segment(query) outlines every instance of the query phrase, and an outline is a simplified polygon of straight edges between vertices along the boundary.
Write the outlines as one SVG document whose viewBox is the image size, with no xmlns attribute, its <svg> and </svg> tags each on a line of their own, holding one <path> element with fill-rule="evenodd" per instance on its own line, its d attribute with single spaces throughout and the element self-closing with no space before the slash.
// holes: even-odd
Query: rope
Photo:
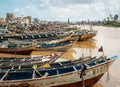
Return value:
<svg viewBox="0 0 120 87">
<path fill-rule="evenodd" d="M 107 77 L 106 84 L 110 79 L 109 68 L 107 64 L 106 67 L 107 65 Z"/>
</svg>

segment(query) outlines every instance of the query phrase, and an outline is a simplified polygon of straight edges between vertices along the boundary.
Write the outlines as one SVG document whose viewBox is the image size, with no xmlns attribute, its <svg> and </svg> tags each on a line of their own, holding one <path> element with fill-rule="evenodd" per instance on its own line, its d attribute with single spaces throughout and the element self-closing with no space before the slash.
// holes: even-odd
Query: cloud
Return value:
<svg viewBox="0 0 120 87">
<path fill-rule="evenodd" d="M 87 4 L 96 3 L 96 1 L 94 0 L 51 0 L 50 3 L 51 5 L 57 7 L 55 6 L 60 7 L 65 7 L 69 5 L 82 4 Z"/>
<path fill-rule="evenodd" d="M 31 16 L 46 20 L 60 20 L 64 21 L 68 19 L 69 18 L 73 21 L 88 20 L 86 19 L 95 20 L 103 19 L 105 17 L 109 16 L 111 14 L 118 14 L 119 16 L 120 12 L 119 10 L 120 8 L 119 4 L 120 2 L 119 0 L 113 1 L 115 0 L 104 1 L 106 0 L 21 0 L 25 5 L 27 7 L 22 7 L 14 9 L 14 11 L 16 14 L 31 15 Z"/>
</svg>

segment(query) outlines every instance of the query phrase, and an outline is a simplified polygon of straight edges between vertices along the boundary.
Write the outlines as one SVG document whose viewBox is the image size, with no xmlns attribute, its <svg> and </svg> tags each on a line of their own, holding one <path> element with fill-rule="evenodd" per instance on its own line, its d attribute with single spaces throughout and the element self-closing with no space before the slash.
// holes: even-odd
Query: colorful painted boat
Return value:
<svg viewBox="0 0 120 87">
<path fill-rule="evenodd" d="M 72 46 L 73 42 L 69 41 L 61 41 L 63 42 L 53 43 L 45 43 L 37 44 L 38 46 L 37 45 L 36 50 L 45 51 L 65 51 Z"/>
<path fill-rule="evenodd" d="M 6 44 L 8 43 L 3 44 L 3 42 L 0 46 L 0 53 L 9 53 L 16 54 L 29 55 L 35 48 L 35 46 L 34 45 L 28 46 L 19 46 L 16 44 L 11 43 L 13 44 Z"/>
<path fill-rule="evenodd" d="M 50 58 L 46 56 L 44 56 L 46 58 L 47 57 L 46 61 L 41 61 L 43 58 L 43 56 L 42 59 L 41 58 L 42 57 L 35 58 L 36 59 L 26 58 L 1 58 L 0 61 L 0 66 L 1 70 L 4 69 L 10 69 L 14 67 L 21 67 L 21 69 L 24 69 L 24 65 L 25 67 L 29 67 L 27 69 L 33 66 L 36 65 L 37 67 L 38 68 L 45 64 L 49 64 L 50 65 L 45 68 L 56 68 L 67 67 L 76 65 L 81 64 L 82 64 L 82 58 L 81 58 L 74 60 L 63 61 L 59 62 L 55 62 L 55 60 L 56 60 L 62 55 L 53 54 L 55 55 L 50 56 Z M 93 62 L 97 61 L 96 60 L 96 57 L 86 57 L 85 59 L 84 57 L 84 62 L 87 64 Z M 98 59 L 104 58 L 102 57 Z"/>
<path fill-rule="evenodd" d="M 4 35 L 0 36 L 0 41 L 5 40 L 12 39 L 19 40 L 23 40 L 36 39 L 43 41 L 51 40 L 60 39 L 68 36 L 72 34 L 69 32 L 52 32 L 50 33 L 37 34 L 25 35 Z"/>
<path fill-rule="evenodd" d="M 47 63 L 51 63 L 58 59 L 62 54 L 61 55 L 57 54 L 51 54 L 53 55 L 40 56 L 32 58 L 29 57 L 25 58 L 0 58 L 0 66 L 1 70 L 5 69 L 4 70 L 9 68 L 16 67 L 22 67 L 20 68 L 27 67 L 31 67 L 35 65 L 39 66 L 38 65 L 40 66 Z"/>
<path fill-rule="evenodd" d="M 76 32 L 77 33 L 72 36 L 78 36 L 79 37 L 78 41 L 82 41 L 87 40 L 96 36 L 97 35 L 97 31 L 95 30 L 79 30 Z"/>
<path fill-rule="evenodd" d="M 87 70 L 84 70 L 85 75 L 82 75 L 82 79 L 80 76 L 83 71 L 82 66 L 80 65 L 73 66 L 67 67 L 58 68 L 54 69 L 34 69 L 36 68 L 30 69 L 23 69 L 25 70 L 17 69 L 8 69 L 7 72 L 4 73 L 4 71 L 2 72 L 1 70 L 0 75 L 0 86 L 3 87 L 35 87 L 67 87 L 65 86 L 72 87 L 83 87 L 83 84 L 86 87 L 92 87 L 103 75 L 108 69 L 113 62 L 118 58 L 118 56 L 114 56 L 112 57 L 105 59 L 107 60 L 102 60 L 90 63 L 85 66 L 87 66 Z M 82 83 L 83 81 L 84 79 L 84 84 Z"/>
<path fill-rule="evenodd" d="M 37 43 L 37 45 L 36 50 L 45 51 L 63 51 L 61 52 L 66 51 L 68 50 L 68 49 L 72 47 L 72 45 L 78 41 L 78 37 L 73 37 L 75 38 L 71 37 L 71 34 L 69 37 L 60 39 L 61 40 L 52 40 L 51 42 L 47 42 L 43 43 L 45 42 L 41 43 Z"/>
</svg>

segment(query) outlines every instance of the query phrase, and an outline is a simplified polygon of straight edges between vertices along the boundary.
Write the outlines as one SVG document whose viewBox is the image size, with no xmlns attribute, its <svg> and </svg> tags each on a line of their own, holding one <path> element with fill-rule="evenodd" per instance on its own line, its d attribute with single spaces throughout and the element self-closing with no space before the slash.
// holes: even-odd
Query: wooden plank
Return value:
<svg viewBox="0 0 120 87">
<path fill-rule="evenodd" d="M 35 77 L 35 70 L 33 70 L 32 79 L 36 78 Z"/>
<path fill-rule="evenodd" d="M 21 66 L 19 66 L 18 69 L 21 69 Z"/>
<path fill-rule="evenodd" d="M 64 66 L 59 62 L 57 62 L 61 65 L 59 66 Z"/>
<path fill-rule="evenodd" d="M 1 66 L 4 64 L 2 63 L 0 65 Z"/>
<path fill-rule="evenodd" d="M 48 72 L 44 72 L 46 73 L 42 76 L 42 78 L 46 78 L 47 77 L 49 73 Z"/>
<path fill-rule="evenodd" d="M 73 67 L 76 72 L 77 70 L 75 66 L 74 65 Z"/>
<path fill-rule="evenodd" d="M 55 70 L 57 71 L 57 75 L 59 75 L 59 70 Z"/>
<path fill-rule="evenodd" d="M 13 67 L 10 69 L 14 69 L 14 65 Z"/>
<path fill-rule="evenodd" d="M 1 81 L 5 80 L 4 79 L 8 74 L 10 70 L 9 68 L 6 73 L 4 75 L 0 80 Z"/>
<path fill-rule="evenodd" d="M 36 70 L 35 71 L 38 75 L 42 77 L 42 75 L 39 71 L 32 67 L 34 69 L 32 70 Z"/>
</svg>

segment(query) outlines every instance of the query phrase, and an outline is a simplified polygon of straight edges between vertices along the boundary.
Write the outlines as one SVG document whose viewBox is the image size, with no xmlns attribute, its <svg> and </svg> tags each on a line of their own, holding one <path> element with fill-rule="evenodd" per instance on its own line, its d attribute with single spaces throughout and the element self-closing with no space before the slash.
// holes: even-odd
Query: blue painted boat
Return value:
<svg viewBox="0 0 120 87">
<path fill-rule="evenodd" d="M 73 87 L 82 87 L 84 85 L 86 87 L 92 87 L 104 74 L 108 69 L 113 62 L 119 57 L 117 56 L 113 56 L 103 60 L 105 59 L 96 60 L 95 62 L 91 62 L 84 65 L 88 68 L 83 72 L 86 74 L 82 74 L 82 79 L 80 76 L 83 71 L 82 65 L 81 64 L 69 66 L 69 67 L 54 68 L 50 69 L 39 69 L 41 68 L 35 69 L 37 68 L 29 69 L 9 69 L 5 72 L 6 71 L 1 71 L 0 74 L 0 85 L 1 87 L 5 86 L 9 87 L 13 86 L 33 87 L 66 87 L 64 86 Z M 85 83 L 83 85 L 83 81 L 84 79 Z"/>
<path fill-rule="evenodd" d="M 55 43 L 43 43 L 37 44 L 36 50 L 43 51 L 65 51 L 69 49 L 67 48 L 70 48 L 74 42 L 73 42 L 69 40 L 64 40 L 66 41 L 62 41 Z"/>
</svg>

